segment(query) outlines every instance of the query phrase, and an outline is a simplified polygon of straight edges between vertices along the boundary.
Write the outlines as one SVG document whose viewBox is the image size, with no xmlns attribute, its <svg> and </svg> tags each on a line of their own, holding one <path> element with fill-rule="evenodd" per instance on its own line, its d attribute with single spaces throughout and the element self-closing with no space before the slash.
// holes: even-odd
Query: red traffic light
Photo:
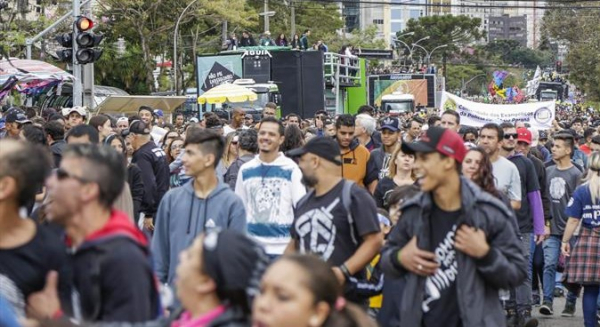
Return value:
<svg viewBox="0 0 600 327">
<path fill-rule="evenodd" d="M 94 24 L 92 20 L 86 17 L 82 16 L 81 16 L 76 20 L 75 25 L 78 30 L 82 32 L 89 30 L 94 26 Z"/>
</svg>

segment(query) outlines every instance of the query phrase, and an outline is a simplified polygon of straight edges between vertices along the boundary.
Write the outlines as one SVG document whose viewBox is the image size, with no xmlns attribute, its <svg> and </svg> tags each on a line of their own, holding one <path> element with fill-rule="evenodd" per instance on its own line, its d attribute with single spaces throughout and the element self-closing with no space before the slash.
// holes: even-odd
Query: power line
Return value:
<svg viewBox="0 0 600 327">
<path fill-rule="evenodd" d="M 327 4 L 335 4 L 352 5 L 359 8 L 379 8 L 383 5 L 398 6 L 408 5 L 412 7 L 446 8 L 469 8 L 492 9 L 562 9 L 585 10 L 600 10 L 600 5 L 593 6 L 589 5 L 582 5 L 576 6 L 576 3 L 565 5 L 512 5 L 490 4 L 478 4 L 474 3 L 470 4 L 460 4 L 428 3 L 417 3 L 410 1 L 398 3 L 394 3 L 385 1 L 349 0 L 310 0 L 313 2 Z M 554 0 L 550 1 L 546 0 L 546 3 L 564 3 L 564 1 Z M 538 3 L 537 1 L 531 0 L 526 1 L 522 0 L 520 2 Z M 309 6 L 301 5 L 306 8 L 317 9 L 317 7 L 311 7 L 307 4 Z M 581 2 L 588 3 L 592 3 L 592 1 L 578 1 Z M 594 0 L 593 2 L 599 3 Z"/>
</svg>

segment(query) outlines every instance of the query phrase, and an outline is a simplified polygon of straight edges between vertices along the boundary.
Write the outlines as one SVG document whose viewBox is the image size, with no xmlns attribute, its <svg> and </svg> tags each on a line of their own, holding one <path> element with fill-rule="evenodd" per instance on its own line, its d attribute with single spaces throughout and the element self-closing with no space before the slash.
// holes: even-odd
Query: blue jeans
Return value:
<svg viewBox="0 0 600 327">
<path fill-rule="evenodd" d="M 560 255 L 561 245 L 561 236 L 557 235 L 552 235 L 543 242 L 544 257 L 543 287 L 544 298 L 543 296 L 543 302 L 553 304 L 554 290 L 556 286 L 556 271 Z M 576 301 L 578 295 L 570 292 L 568 292 L 566 296 L 567 303 L 574 304 Z M 573 248 L 573 242 L 571 242 Z"/>
<path fill-rule="evenodd" d="M 521 249 L 528 265 L 527 273 L 527 277 L 520 285 L 516 287 L 510 292 L 511 296 L 510 300 L 506 304 L 506 309 L 516 309 L 517 312 L 522 312 L 523 310 L 527 310 L 531 311 L 532 293 L 532 287 L 531 283 L 532 277 L 531 253 L 532 233 L 521 233 L 520 240 Z"/>
</svg>

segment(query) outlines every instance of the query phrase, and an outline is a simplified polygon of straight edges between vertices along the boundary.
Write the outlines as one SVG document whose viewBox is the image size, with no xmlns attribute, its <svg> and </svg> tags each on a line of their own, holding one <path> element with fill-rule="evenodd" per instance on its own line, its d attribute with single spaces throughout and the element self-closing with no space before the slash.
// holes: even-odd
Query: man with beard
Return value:
<svg viewBox="0 0 600 327">
<path fill-rule="evenodd" d="M 291 228 L 292 239 L 286 250 L 286 254 L 295 252 L 315 254 L 332 265 L 332 268 L 340 283 L 345 284 L 352 278 L 359 280 L 365 280 L 365 267 L 381 249 L 383 237 L 380 229 L 375 202 L 367 191 L 353 183 L 343 179 L 341 169 L 342 163 L 338 144 L 330 138 L 321 137 L 312 139 L 302 148 L 292 150 L 288 154 L 293 157 L 300 157 L 299 164 L 303 174 L 303 183 L 313 190 L 299 201 L 294 213 L 294 222 Z M 363 305 L 366 299 L 362 298 L 355 293 L 361 291 L 357 289 L 353 292 L 344 294 L 347 299 Z"/>
<path fill-rule="evenodd" d="M 278 151 L 284 140 L 284 127 L 276 118 L 268 117 L 261 120 L 258 132 L 258 139 L 259 155 L 250 161 L 242 165 L 239 171 L 235 189 L 235 193 L 243 200 L 247 215 L 248 234 L 264 247 L 267 254 L 273 258 L 282 254 L 290 240 L 290 227 L 294 218 L 293 209 L 297 202 L 307 192 L 301 183 L 302 173 L 295 162 Z"/>
</svg>

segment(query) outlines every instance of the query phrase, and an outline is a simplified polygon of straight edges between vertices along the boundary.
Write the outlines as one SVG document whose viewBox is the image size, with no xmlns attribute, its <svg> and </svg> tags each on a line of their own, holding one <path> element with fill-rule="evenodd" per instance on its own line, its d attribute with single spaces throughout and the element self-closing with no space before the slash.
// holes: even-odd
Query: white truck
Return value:
<svg viewBox="0 0 600 327">
<path fill-rule="evenodd" d="M 410 94 L 406 94 L 399 92 L 394 92 L 394 93 L 382 96 L 381 104 L 381 108 L 384 112 L 388 113 L 393 116 L 396 116 L 404 113 L 415 112 L 415 100 L 414 95 Z"/>
</svg>

